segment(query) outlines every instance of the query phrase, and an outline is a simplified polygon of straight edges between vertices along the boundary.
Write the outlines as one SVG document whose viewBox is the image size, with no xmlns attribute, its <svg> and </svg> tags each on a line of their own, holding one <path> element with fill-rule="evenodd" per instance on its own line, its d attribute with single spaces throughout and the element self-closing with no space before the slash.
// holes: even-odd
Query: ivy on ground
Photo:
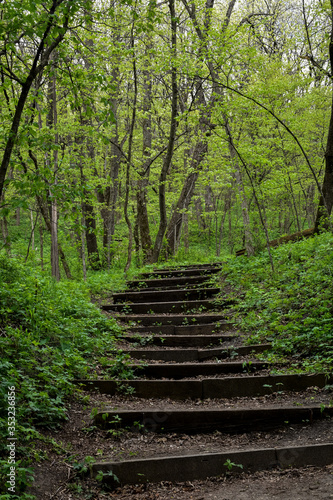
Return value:
<svg viewBox="0 0 333 500">
<path fill-rule="evenodd" d="M 252 343 L 272 340 L 273 352 L 277 356 L 287 356 L 295 359 L 294 369 L 315 371 L 333 368 L 333 289 L 332 285 L 333 269 L 333 234 L 324 233 L 302 241 L 286 244 L 272 250 L 276 271 L 272 273 L 266 251 L 250 259 L 243 257 L 230 259 L 224 268 L 227 274 L 227 281 L 236 289 L 245 292 L 244 298 L 237 306 L 237 318 L 240 329 L 250 333 L 248 341 Z"/>
<path fill-rule="evenodd" d="M 9 498 L 30 498 L 24 491 L 26 487 L 33 479 L 31 462 L 38 460 L 38 454 L 34 453 L 34 442 L 42 438 L 38 431 L 42 427 L 56 428 L 66 417 L 66 407 L 69 397 L 78 389 L 72 381 L 76 378 L 84 378 L 94 371 L 94 367 L 105 354 L 106 350 L 112 349 L 115 339 L 121 332 L 115 321 L 102 315 L 98 308 L 91 303 L 88 287 L 83 283 L 64 281 L 58 283 L 45 274 L 19 262 L 1 255 L 0 260 L 0 399 L 3 403 L 0 408 L 0 493 L 8 493 L 7 475 L 9 470 L 8 455 L 8 387 L 15 387 L 15 399 L 16 474 L 16 492 Z"/>
</svg>

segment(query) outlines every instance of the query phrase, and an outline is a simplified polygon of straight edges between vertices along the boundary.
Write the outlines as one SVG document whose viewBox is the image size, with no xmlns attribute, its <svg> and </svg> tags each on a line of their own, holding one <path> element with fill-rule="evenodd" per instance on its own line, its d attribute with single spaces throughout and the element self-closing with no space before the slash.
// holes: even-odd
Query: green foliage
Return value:
<svg viewBox="0 0 333 500">
<path fill-rule="evenodd" d="M 227 469 L 229 473 L 234 467 L 236 467 L 242 469 L 243 469 L 243 465 L 241 464 L 237 464 L 233 462 L 229 459 L 227 459 L 225 463 L 223 464 Z"/>
<path fill-rule="evenodd" d="M 239 327 L 251 333 L 249 342 L 254 343 L 266 340 L 272 340 L 275 355 L 292 356 L 295 360 L 295 369 L 300 365 L 301 369 L 316 370 L 332 367 L 333 357 L 333 330 L 332 307 L 333 292 L 332 285 L 333 263 L 333 236 L 328 232 L 299 242 L 286 244 L 272 250 L 277 272 L 273 275 L 269 268 L 268 257 L 265 252 L 251 259 L 236 258 L 229 261 L 225 268 L 228 274 L 226 281 L 246 292 L 245 298 L 237 306 Z"/>
<path fill-rule="evenodd" d="M 0 399 L 6 403 L 0 408 L 0 457 L 6 461 L 8 451 L 6 447 L 7 433 L 7 395 L 9 387 L 15 386 L 16 429 L 15 434 L 19 443 L 16 450 L 19 466 L 17 470 L 17 480 L 22 492 L 31 475 L 29 465 L 33 455 L 30 442 L 40 440 L 39 427 L 55 427 L 66 418 L 66 404 L 68 397 L 78 390 L 73 383 L 74 378 L 89 377 L 95 365 L 100 363 L 100 359 L 121 332 L 115 321 L 107 318 L 90 302 L 89 290 L 85 284 L 66 281 L 58 283 L 41 272 L 32 269 L 16 260 L 1 256 L 0 263 Z M 4 470 L 2 466 L 0 476 L 3 485 Z M 119 362 L 123 367 L 123 358 Z"/>
</svg>

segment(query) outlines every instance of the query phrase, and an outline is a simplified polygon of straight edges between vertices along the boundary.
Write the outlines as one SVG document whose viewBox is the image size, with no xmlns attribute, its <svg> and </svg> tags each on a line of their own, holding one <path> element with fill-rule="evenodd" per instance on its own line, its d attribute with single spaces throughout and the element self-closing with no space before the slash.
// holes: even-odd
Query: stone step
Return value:
<svg viewBox="0 0 333 500">
<path fill-rule="evenodd" d="M 248 432 L 256 430 L 260 431 L 273 429 L 280 426 L 305 422 L 312 424 L 314 420 L 333 416 L 333 407 L 324 408 L 313 405 L 303 407 L 287 406 L 271 408 L 223 409 L 214 410 L 208 409 L 192 409 L 188 410 L 176 409 L 164 411 L 145 408 L 139 411 L 105 408 L 94 416 L 94 423 L 103 428 L 128 428 L 133 432 L 146 431 L 168 433 L 183 433 L 187 434 L 210 433 L 217 431 L 224 432 Z"/>
<path fill-rule="evenodd" d="M 313 466 L 322 467 L 333 463 L 333 442 L 323 444 L 312 444 L 305 446 L 287 446 L 279 448 L 266 448 L 238 450 L 228 450 L 223 452 L 194 454 L 126 460 L 118 462 L 112 461 L 95 462 L 92 466 L 92 473 L 93 477 L 102 472 L 104 481 L 114 488 L 125 484 L 150 483 L 165 481 L 178 482 L 206 479 L 207 477 L 220 476 L 228 472 L 228 464 L 241 464 L 243 472 L 253 472 L 261 470 L 269 470 L 275 467 L 283 468 Z"/>
<path fill-rule="evenodd" d="M 207 347 L 213 345 L 220 345 L 226 341 L 232 340 L 237 336 L 233 334 L 227 335 L 195 335 L 197 336 L 189 335 L 163 335 L 165 336 L 157 335 L 151 336 L 149 335 L 145 336 L 140 334 L 137 336 L 128 336 L 124 338 L 129 342 L 138 342 L 143 345 L 147 344 L 166 347 Z"/>
<path fill-rule="evenodd" d="M 144 349 L 122 349 L 122 353 L 130 355 L 133 359 L 170 361 L 181 362 L 200 361 L 215 358 L 221 359 L 231 357 L 241 356 L 260 353 L 270 348 L 271 344 L 259 344 L 257 345 L 253 345 L 236 347 L 203 349 L 153 349 L 146 348 Z"/>
<path fill-rule="evenodd" d="M 262 369 L 269 368 L 270 363 L 259 361 L 253 361 L 250 360 L 242 362 L 233 361 L 227 362 L 207 363 L 203 362 L 199 363 L 173 363 L 155 364 L 137 365 L 132 364 L 127 366 L 133 369 L 135 376 L 143 376 L 152 379 L 171 379 L 176 380 L 193 377 L 202 376 L 209 376 L 221 374 L 242 373 L 248 373 L 255 372 Z"/>
<path fill-rule="evenodd" d="M 199 310 L 204 311 L 213 309 L 217 306 L 210 300 L 193 300 L 188 301 L 170 302 L 155 302 L 141 303 L 119 304 L 102 305 L 102 310 L 113 312 L 140 314 L 167 313 L 186 313 L 186 311 L 195 311 Z"/>
<path fill-rule="evenodd" d="M 191 277 L 201 275 L 209 275 L 216 274 L 221 271 L 221 267 L 197 268 L 198 267 L 189 269 L 188 268 L 172 270 L 157 270 L 152 272 L 142 273 L 138 279 L 154 279 L 159 277 L 163 278 L 178 277 Z"/>
<path fill-rule="evenodd" d="M 137 379 L 129 381 L 127 380 L 76 380 L 76 384 L 81 384 L 82 388 L 87 390 L 96 388 L 102 393 L 113 395 L 118 394 L 120 385 L 123 389 L 131 387 L 135 396 L 141 398 L 168 398 L 176 400 L 217 398 L 252 397 L 260 396 L 277 392 L 294 391 L 298 392 L 314 386 L 321 388 L 333 382 L 333 375 L 322 374 L 308 375 L 249 375 L 219 378 L 206 378 L 202 380 L 147 380 Z"/>
<path fill-rule="evenodd" d="M 115 317 L 120 321 L 134 323 L 135 323 L 139 326 L 149 326 L 147 325 L 156 326 L 164 325 L 173 326 L 196 326 L 202 324 L 213 324 L 217 327 L 224 324 L 231 324 L 230 317 L 222 313 L 192 314 L 186 314 L 165 314 L 163 315 L 153 314 L 127 314 Z"/>
<path fill-rule="evenodd" d="M 127 292 L 113 294 L 114 305 L 123 302 L 141 303 L 154 302 L 162 302 L 195 301 L 210 298 L 219 293 L 220 289 L 215 287 L 215 288 L 182 289 L 163 290 L 151 291 Z"/>
<path fill-rule="evenodd" d="M 156 288 L 162 288 L 170 286 L 173 287 L 182 286 L 182 287 L 194 285 L 199 285 L 204 283 L 210 278 L 205 275 L 199 275 L 192 277 L 180 277 L 168 278 L 146 279 L 142 280 L 138 279 L 127 282 L 127 286 L 130 288 L 138 288 L 142 289 L 155 287 Z"/>
</svg>

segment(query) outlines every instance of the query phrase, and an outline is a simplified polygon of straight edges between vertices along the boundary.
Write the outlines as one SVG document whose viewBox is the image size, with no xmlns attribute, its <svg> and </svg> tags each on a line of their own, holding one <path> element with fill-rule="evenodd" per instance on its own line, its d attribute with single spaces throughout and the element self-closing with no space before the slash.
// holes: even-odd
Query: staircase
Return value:
<svg viewBox="0 0 333 500">
<path fill-rule="evenodd" d="M 78 380 L 84 389 L 97 388 L 102 393 L 114 396 L 121 390 L 143 400 L 139 409 L 107 407 L 95 415 L 95 425 L 105 428 L 122 427 L 142 433 L 146 432 L 158 435 L 195 435 L 210 436 L 214 433 L 229 435 L 259 431 L 264 432 L 305 422 L 315 427 L 316 421 L 333 415 L 333 408 L 328 405 L 308 404 L 294 404 L 293 400 L 268 405 L 257 398 L 274 395 L 300 393 L 313 386 L 321 388 L 333 383 L 333 377 L 325 374 L 305 375 L 273 375 L 271 365 L 257 360 L 254 355 L 270 348 L 269 344 L 244 346 L 242 336 L 235 330 L 228 308 L 230 302 L 224 301 L 221 313 L 221 302 L 213 299 L 220 290 L 215 278 L 221 270 L 221 265 L 200 265 L 183 268 L 169 268 L 141 275 L 137 280 L 129 282 L 127 292 L 113 294 L 113 303 L 102 307 L 127 325 L 126 347 L 122 350 L 132 358 L 131 365 L 138 377 L 133 380 Z M 240 464 L 243 471 L 254 471 L 276 467 L 321 466 L 333 463 L 333 438 L 318 444 L 315 439 L 305 444 L 295 438 L 288 445 L 268 447 L 262 439 L 252 445 L 239 447 L 212 445 L 210 440 L 200 450 L 182 445 L 168 450 L 161 445 L 161 454 L 149 456 L 149 448 L 143 457 L 134 456 L 130 459 L 96 462 L 92 467 L 93 474 L 103 471 L 104 480 L 116 486 L 130 484 L 165 481 L 185 481 L 222 475 L 233 465 Z M 245 398 L 245 402 L 237 402 L 236 398 Z"/>
</svg>

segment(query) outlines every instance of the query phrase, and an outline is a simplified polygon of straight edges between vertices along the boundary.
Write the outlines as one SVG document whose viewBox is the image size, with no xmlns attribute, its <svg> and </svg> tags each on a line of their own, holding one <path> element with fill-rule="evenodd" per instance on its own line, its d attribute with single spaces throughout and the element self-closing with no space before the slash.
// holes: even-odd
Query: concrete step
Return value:
<svg viewBox="0 0 333 500">
<path fill-rule="evenodd" d="M 116 410 L 107 407 L 94 416 L 94 423 L 104 429 L 115 428 L 128 428 L 133 432 L 145 431 L 167 433 L 183 433 L 187 434 L 210 433 L 217 431 L 224 432 L 248 432 L 256 430 L 263 431 L 286 425 L 307 422 L 312 424 L 314 420 L 333 416 L 333 407 L 327 407 L 323 409 L 319 406 L 312 405 L 303 407 L 287 406 L 271 408 L 223 409 L 214 410 L 208 409 L 174 409 L 166 411 L 154 410 L 150 408 L 144 408 L 140 411 L 134 410 Z"/>
<path fill-rule="evenodd" d="M 226 323 L 231 324 L 230 317 L 223 313 L 191 314 L 186 314 L 165 314 L 161 315 L 157 314 L 126 314 L 117 316 L 117 320 L 129 323 L 135 323 L 139 326 L 158 326 L 162 325 L 175 326 L 196 326 L 202 324 L 213 324 L 217 327 Z"/>
<path fill-rule="evenodd" d="M 149 347 L 142 349 L 122 349 L 122 352 L 131 356 L 130 358 L 146 360 L 154 360 L 182 362 L 199 361 L 216 358 L 221 359 L 260 353 L 270 348 L 271 344 L 259 344 L 257 345 L 224 348 L 198 349 L 149 349 Z"/>
<path fill-rule="evenodd" d="M 207 363 L 203 362 L 199 363 L 170 363 L 156 364 L 136 365 L 132 364 L 128 366 L 133 369 L 135 375 L 152 379 L 172 379 L 176 380 L 193 377 L 202 376 L 211 376 L 220 374 L 243 373 L 250 373 L 270 367 L 270 363 L 259 361 L 253 361 L 249 360 L 242 362 L 233 361 L 227 362 L 213 362 Z"/>
<path fill-rule="evenodd" d="M 155 302 L 141 303 L 119 304 L 103 305 L 102 309 L 106 311 L 122 313 L 144 314 L 165 313 L 185 313 L 188 311 L 195 311 L 199 310 L 203 311 L 215 309 L 216 305 L 210 300 L 184 300 L 186 301 L 172 302 Z"/>
<path fill-rule="evenodd" d="M 227 463 L 241 464 L 243 472 L 253 472 L 261 470 L 269 470 L 275 467 L 283 468 L 313 466 L 322 467 L 333 463 L 333 442 L 324 444 L 312 444 L 305 446 L 289 446 L 278 448 L 266 448 L 238 450 L 230 450 L 214 453 L 206 453 L 139 459 L 126 460 L 119 462 L 97 462 L 92 465 L 92 474 L 94 478 L 101 470 L 103 474 L 103 481 L 109 483 L 110 487 L 117 487 L 125 484 L 150 483 L 165 481 L 178 482 L 206 479 L 207 477 L 220 476 L 228 471 Z M 108 475 L 109 471 L 113 474 Z"/>
<path fill-rule="evenodd" d="M 220 289 L 215 287 L 216 288 L 179 289 L 150 291 L 128 292 L 113 294 L 113 299 L 115 304 L 118 304 L 122 302 L 143 303 L 152 302 L 162 302 L 195 301 L 210 298 L 219 293 Z"/>
<path fill-rule="evenodd" d="M 206 378 L 202 380 L 143 380 L 137 379 L 129 381 L 127 380 L 77 380 L 76 383 L 81 384 L 82 388 L 87 390 L 96 388 L 102 393 L 113 395 L 117 394 L 120 386 L 124 388 L 129 387 L 133 388 L 135 396 L 141 398 L 168 398 L 176 400 L 217 398 L 252 397 L 260 396 L 277 392 L 294 391 L 298 392 L 314 386 L 321 388 L 333 383 L 333 375 L 329 375 L 322 373 L 313 375 L 249 375 L 218 378 Z"/>
<path fill-rule="evenodd" d="M 203 335 L 166 335 L 162 336 L 160 335 L 146 336 L 138 334 L 140 335 L 128 336 L 124 338 L 129 342 L 138 342 L 144 345 L 153 345 L 167 347 L 206 347 L 214 345 L 220 345 L 227 341 L 232 340 L 236 337 L 235 334 L 225 335 L 227 334 Z"/>
</svg>

